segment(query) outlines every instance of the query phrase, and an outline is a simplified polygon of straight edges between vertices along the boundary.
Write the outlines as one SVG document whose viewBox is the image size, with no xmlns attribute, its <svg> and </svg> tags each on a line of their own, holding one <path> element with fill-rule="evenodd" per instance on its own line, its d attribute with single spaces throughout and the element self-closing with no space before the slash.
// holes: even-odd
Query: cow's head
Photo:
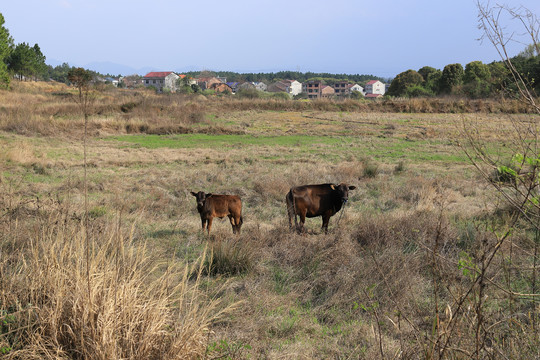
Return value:
<svg viewBox="0 0 540 360">
<path fill-rule="evenodd" d="M 191 190 L 191 194 L 194 196 L 195 196 L 197 203 L 197 208 L 199 212 L 203 209 L 206 199 L 213 195 L 211 194 L 205 194 L 204 192 L 200 191 L 196 193 L 192 191 Z"/>
<path fill-rule="evenodd" d="M 354 186 L 349 186 L 344 183 L 342 183 L 338 185 L 331 185 L 332 190 L 334 190 L 344 204 L 348 201 L 348 196 L 349 190 L 353 190 L 357 188 Z"/>
</svg>

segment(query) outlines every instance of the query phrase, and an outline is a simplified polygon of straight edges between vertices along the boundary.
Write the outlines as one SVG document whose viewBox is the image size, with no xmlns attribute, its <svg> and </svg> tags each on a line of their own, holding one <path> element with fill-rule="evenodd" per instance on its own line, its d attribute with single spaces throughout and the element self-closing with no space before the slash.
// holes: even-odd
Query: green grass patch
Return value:
<svg viewBox="0 0 540 360">
<path fill-rule="evenodd" d="M 119 141 L 127 143 L 135 147 L 140 147 L 152 149 L 165 148 L 220 148 L 244 146 L 282 146 L 299 147 L 317 144 L 334 145 L 346 142 L 354 142 L 359 140 L 352 137 L 309 136 L 303 135 L 279 136 L 228 135 L 187 134 L 162 136 L 160 135 L 137 135 L 112 136 L 106 139 L 110 140 Z"/>
</svg>

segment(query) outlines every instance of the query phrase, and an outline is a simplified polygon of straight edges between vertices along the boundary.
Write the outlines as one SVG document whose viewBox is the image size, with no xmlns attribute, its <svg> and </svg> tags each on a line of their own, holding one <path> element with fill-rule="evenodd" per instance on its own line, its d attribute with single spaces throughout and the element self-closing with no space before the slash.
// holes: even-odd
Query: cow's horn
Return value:
<svg viewBox="0 0 540 360">
<path fill-rule="evenodd" d="M 336 190 L 336 188 L 334 184 L 331 184 L 331 188 L 332 190 Z"/>
</svg>

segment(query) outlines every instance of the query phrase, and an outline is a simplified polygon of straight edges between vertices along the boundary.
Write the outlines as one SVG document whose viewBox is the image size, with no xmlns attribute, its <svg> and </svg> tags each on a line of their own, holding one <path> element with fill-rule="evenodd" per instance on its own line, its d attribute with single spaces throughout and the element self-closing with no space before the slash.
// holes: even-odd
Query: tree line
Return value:
<svg viewBox="0 0 540 360">
<path fill-rule="evenodd" d="M 4 27 L 5 19 L 0 12 L 0 86 L 5 87 L 9 86 L 10 80 L 10 75 L 17 76 L 20 80 L 27 79 L 43 79 L 47 71 L 47 66 L 45 63 L 46 56 L 42 53 L 38 44 L 31 45 L 24 42 L 15 45 L 13 39 L 9 33 L 8 29 Z"/>
<path fill-rule="evenodd" d="M 502 96 L 514 96 L 518 93 L 512 73 L 503 61 L 495 61 L 489 64 L 485 64 L 480 61 L 472 61 L 464 67 L 458 63 L 446 65 L 442 70 L 427 66 L 423 67 L 417 71 L 409 69 L 397 75 L 390 84 L 387 95 L 401 97 L 425 97 L 451 95 L 465 96 L 471 98 L 484 98 Z M 511 60 L 517 71 L 530 85 L 536 91 L 540 90 L 540 54 L 536 53 L 536 47 L 531 45 Z"/>
</svg>

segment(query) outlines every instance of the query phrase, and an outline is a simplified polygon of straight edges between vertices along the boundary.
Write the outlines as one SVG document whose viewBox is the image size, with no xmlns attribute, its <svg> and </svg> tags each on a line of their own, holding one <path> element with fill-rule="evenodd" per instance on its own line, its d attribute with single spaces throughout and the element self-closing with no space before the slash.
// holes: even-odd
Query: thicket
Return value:
<svg viewBox="0 0 540 360">
<path fill-rule="evenodd" d="M 396 97 L 428 97 L 454 95 L 472 99 L 499 98 L 503 97 L 512 98 L 520 97 L 516 87 L 513 74 L 508 68 L 503 61 L 495 61 L 489 64 L 484 64 L 479 61 L 472 61 L 464 67 L 460 64 L 449 64 L 441 70 L 426 66 L 418 70 L 408 70 L 397 75 L 391 83 L 387 94 Z M 531 89 L 537 93 L 540 89 L 540 56 L 528 52 L 524 52 L 514 57 L 509 59 L 519 74 L 527 81 Z"/>
</svg>

